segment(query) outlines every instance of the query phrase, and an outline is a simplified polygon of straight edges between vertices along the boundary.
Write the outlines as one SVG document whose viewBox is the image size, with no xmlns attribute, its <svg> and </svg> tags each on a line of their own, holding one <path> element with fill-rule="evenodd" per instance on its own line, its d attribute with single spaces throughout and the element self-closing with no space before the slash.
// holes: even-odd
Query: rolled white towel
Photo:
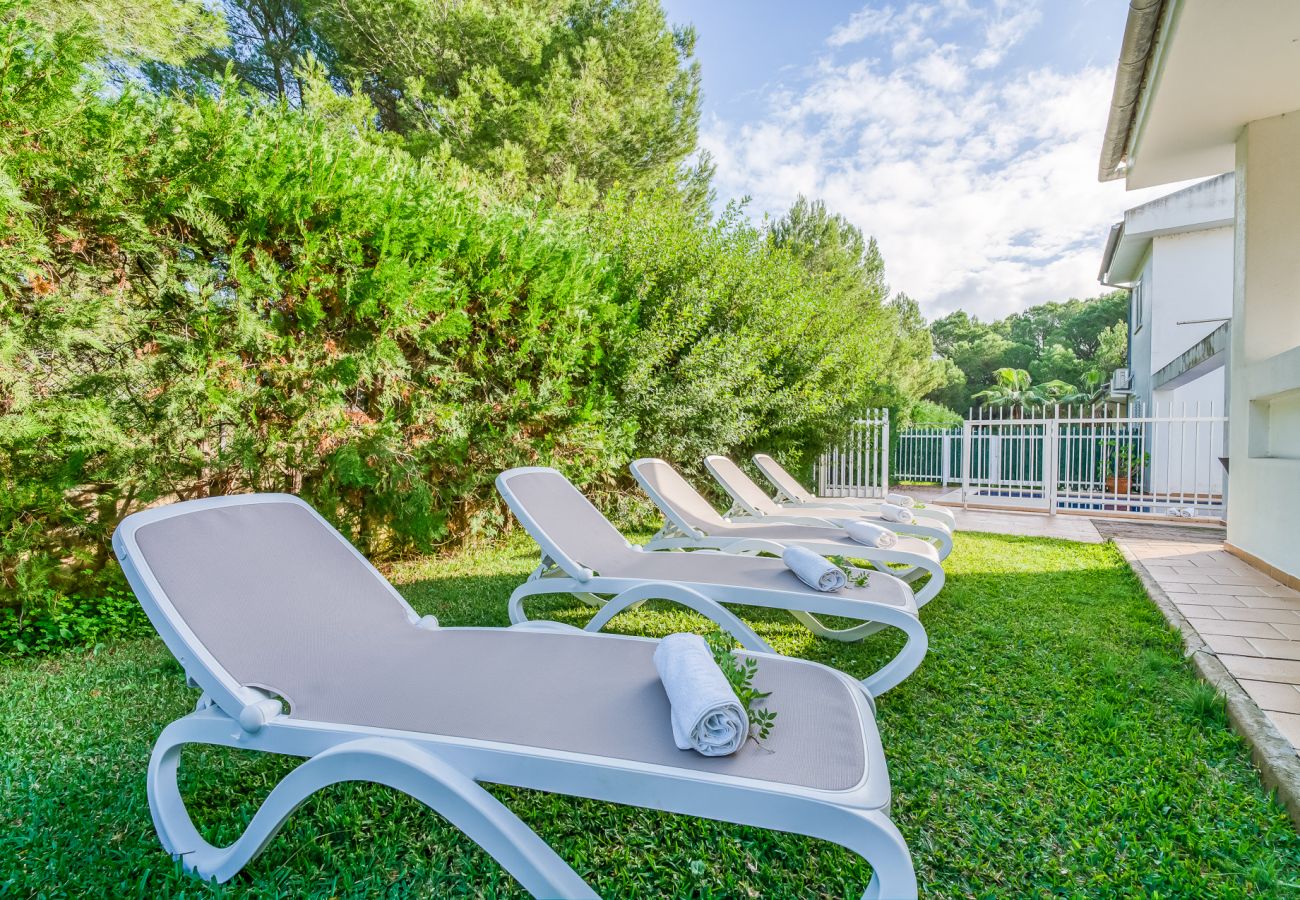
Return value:
<svg viewBox="0 0 1300 900">
<path fill-rule="evenodd" d="M 674 741 L 679 750 L 692 749 L 706 756 L 723 756 L 737 752 L 748 736 L 750 727 L 747 714 L 721 670 L 716 663 L 705 640 L 697 634 L 675 633 L 662 639 L 654 654 L 654 662 L 670 704 L 670 718 Z"/>
<path fill-rule="evenodd" d="M 899 524 L 912 524 L 914 520 L 914 516 L 911 510 L 905 507 L 887 503 L 881 505 L 879 512 L 882 519 L 891 522 Z"/>
<path fill-rule="evenodd" d="M 847 585 L 847 577 L 841 569 L 829 560 L 806 548 L 798 546 L 789 546 L 784 549 L 782 556 L 783 562 L 796 576 L 811 588 L 824 592 L 832 592 L 840 590 Z"/>
<path fill-rule="evenodd" d="M 896 545 L 898 538 L 896 533 L 882 526 L 866 521 L 854 521 L 845 525 L 844 529 L 848 536 L 860 544 L 881 549 L 888 549 Z"/>
<path fill-rule="evenodd" d="M 885 498 L 887 503 L 906 508 L 912 508 L 916 505 L 914 500 L 911 496 L 895 493 L 888 493 Z"/>
</svg>

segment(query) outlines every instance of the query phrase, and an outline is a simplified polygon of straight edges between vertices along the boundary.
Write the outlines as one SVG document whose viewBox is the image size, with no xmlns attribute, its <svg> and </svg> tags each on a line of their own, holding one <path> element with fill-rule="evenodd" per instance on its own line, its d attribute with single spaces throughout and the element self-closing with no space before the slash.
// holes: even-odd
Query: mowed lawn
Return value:
<svg viewBox="0 0 1300 900">
<path fill-rule="evenodd" d="M 1171 633 L 1113 547 L 964 533 L 948 563 L 949 585 L 922 613 L 930 635 L 930 654 L 916 674 L 879 700 L 879 720 L 893 782 L 895 819 L 912 849 L 924 897 L 1300 897 L 1300 841 L 1280 806 L 1263 790 L 1243 743 L 1229 731 L 1221 701 L 1194 677 Z M 387 789 L 355 784 L 331 788 L 304 805 L 259 859 L 225 887 L 207 886 L 183 874 L 157 844 L 145 796 L 145 768 L 152 742 L 165 723 L 191 709 L 196 697 L 158 639 L 144 638 L 0 668 L 0 895 L 19 897 L 118 896 L 318 897 L 517 896 L 522 891 L 492 860 L 421 805 Z M 852 897 L 863 891 L 870 869 L 856 857 L 826 842 L 514 789 L 492 788 L 605 896 Z M 389 574 L 420 612 L 436 614 L 445 625 L 507 625 L 506 598 L 536 562 L 532 546 L 520 538 L 500 547 L 397 565 Z M 194 747 L 185 753 L 183 782 L 196 821 L 213 842 L 231 842 L 293 760 Z M 899 642 L 884 633 L 855 646 L 818 641 L 785 616 L 750 609 L 744 613 L 775 648 L 865 675 Z M 700 618 L 665 607 L 646 607 L 615 619 L 613 630 L 649 635 L 707 627 Z M 592 610 L 568 598 L 535 602 L 532 612 L 581 625 Z M 457 684 L 429 684 L 428 691 L 457 690 Z"/>
</svg>

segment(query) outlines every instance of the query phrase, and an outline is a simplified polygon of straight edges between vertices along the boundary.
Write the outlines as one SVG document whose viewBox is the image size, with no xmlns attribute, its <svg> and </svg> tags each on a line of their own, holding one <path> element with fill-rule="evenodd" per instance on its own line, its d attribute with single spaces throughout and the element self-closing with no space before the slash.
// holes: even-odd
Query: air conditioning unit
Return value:
<svg viewBox="0 0 1300 900">
<path fill-rule="evenodd" d="M 1132 393 L 1132 370 L 1126 367 L 1114 370 L 1111 382 L 1111 394 L 1127 394 Z"/>
</svg>

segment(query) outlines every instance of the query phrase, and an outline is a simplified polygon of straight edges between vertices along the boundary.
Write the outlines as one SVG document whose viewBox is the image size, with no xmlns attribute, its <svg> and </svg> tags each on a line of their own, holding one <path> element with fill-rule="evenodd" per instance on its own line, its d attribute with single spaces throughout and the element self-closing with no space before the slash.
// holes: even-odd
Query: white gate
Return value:
<svg viewBox="0 0 1300 900">
<path fill-rule="evenodd" d="M 852 422 L 847 437 L 839 446 L 831 448 L 822 454 L 816 465 L 817 491 L 820 496 L 835 497 L 880 498 L 889 492 L 889 409 L 868 409 L 862 417 Z"/>
<path fill-rule="evenodd" d="M 1157 404 L 1149 413 L 1141 404 L 1125 411 L 1116 406 L 1087 408 L 1069 407 L 1022 411 L 987 409 L 974 411 L 963 427 L 961 461 L 961 501 L 965 505 L 1076 513 L 1198 518 L 1224 517 L 1224 473 L 1219 459 L 1223 456 L 1226 417 L 1209 408 Z"/>
<path fill-rule="evenodd" d="M 991 505 L 1046 511 L 1052 508 L 1051 488 L 1053 481 L 1046 475 L 1055 469 L 1050 455 L 1055 445 L 1049 436 L 1054 433 L 1052 420 L 1045 417 L 1042 411 L 1012 411 L 983 409 L 979 418 L 968 419 L 963 426 L 961 452 L 962 502 L 969 505 L 974 497 Z"/>
</svg>

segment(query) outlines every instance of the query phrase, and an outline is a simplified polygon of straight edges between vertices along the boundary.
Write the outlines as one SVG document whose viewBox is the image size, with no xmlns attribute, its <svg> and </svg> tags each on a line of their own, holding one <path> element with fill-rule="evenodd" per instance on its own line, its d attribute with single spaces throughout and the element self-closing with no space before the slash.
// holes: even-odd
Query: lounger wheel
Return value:
<svg viewBox="0 0 1300 900">
<path fill-rule="evenodd" d="M 155 746 L 148 773 L 148 795 L 154 823 L 163 847 L 182 861 L 184 867 L 206 879 L 227 882 L 264 850 L 291 814 L 315 792 L 340 782 L 363 781 L 386 785 L 407 794 L 435 810 L 491 855 L 534 896 L 589 899 L 599 897 L 536 833 L 472 779 L 432 753 L 402 740 L 363 738 L 325 750 L 298 766 L 272 790 L 241 836 L 228 847 L 218 848 L 204 840 L 192 823 L 178 789 L 177 778 L 181 748 L 199 735 L 186 736 L 186 719 L 169 725 Z M 215 742 L 228 746 L 237 745 L 236 739 Z"/>
</svg>

